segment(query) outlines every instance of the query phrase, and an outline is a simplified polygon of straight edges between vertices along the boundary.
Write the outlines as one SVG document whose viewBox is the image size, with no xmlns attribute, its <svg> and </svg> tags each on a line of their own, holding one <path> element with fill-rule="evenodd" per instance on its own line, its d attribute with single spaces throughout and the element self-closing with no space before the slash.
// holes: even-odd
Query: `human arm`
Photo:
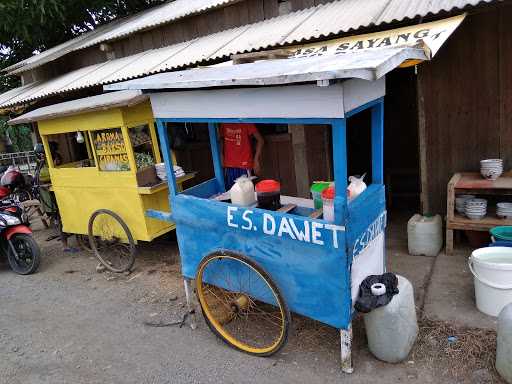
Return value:
<svg viewBox="0 0 512 384">
<path fill-rule="evenodd" d="M 254 171 L 256 175 L 260 175 L 261 171 L 261 160 L 262 152 L 264 144 L 264 139 L 257 129 L 253 132 L 253 136 L 256 141 L 256 148 L 254 158 Z"/>
</svg>

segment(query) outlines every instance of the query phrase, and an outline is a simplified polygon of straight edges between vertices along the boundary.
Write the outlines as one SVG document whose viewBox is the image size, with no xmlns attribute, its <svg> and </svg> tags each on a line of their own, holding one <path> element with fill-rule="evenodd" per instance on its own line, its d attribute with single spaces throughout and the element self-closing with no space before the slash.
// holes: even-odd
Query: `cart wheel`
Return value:
<svg viewBox="0 0 512 384">
<path fill-rule="evenodd" d="M 206 321 L 211 330 L 220 338 L 230 346 L 247 353 L 260 356 L 269 356 L 277 352 L 286 343 L 290 321 L 290 314 L 284 300 L 277 287 L 266 272 L 257 264 L 244 256 L 230 252 L 217 252 L 209 255 L 202 260 L 198 268 L 196 279 L 197 295 Z"/>
<path fill-rule="evenodd" d="M 122 219 L 115 213 L 106 209 L 101 209 L 94 212 L 89 220 L 88 231 L 90 246 L 101 263 L 110 271 L 120 273 L 130 270 L 134 264 L 136 251 L 133 237 L 129 229 Z"/>
</svg>

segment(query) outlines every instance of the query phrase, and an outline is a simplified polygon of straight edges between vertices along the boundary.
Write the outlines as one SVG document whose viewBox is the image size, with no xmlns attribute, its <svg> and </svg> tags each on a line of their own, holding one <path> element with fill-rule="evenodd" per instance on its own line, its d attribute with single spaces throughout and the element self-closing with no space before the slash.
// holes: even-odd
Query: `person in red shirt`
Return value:
<svg viewBox="0 0 512 384">
<path fill-rule="evenodd" d="M 251 176 L 252 171 L 255 175 L 259 175 L 261 170 L 261 157 L 264 140 L 262 136 L 254 124 L 232 123 L 225 123 L 220 125 L 221 148 L 221 152 L 225 176 L 225 183 L 227 191 L 231 188 L 237 178 L 243 175 Z M 256 148 L 253 150 L 252 137 L 256 142 Z"/>
</svg>

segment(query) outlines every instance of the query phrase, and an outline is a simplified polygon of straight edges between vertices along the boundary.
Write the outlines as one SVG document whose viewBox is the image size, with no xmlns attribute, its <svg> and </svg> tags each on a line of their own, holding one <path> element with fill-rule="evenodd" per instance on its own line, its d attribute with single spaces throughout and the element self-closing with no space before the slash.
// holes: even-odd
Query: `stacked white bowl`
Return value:
<svg viewBox="0 0 512 384">
<path fill-rule="evenodd" d="M 487 212 L 487 200 L 479 198 L 475 198 L 466 200 L 465 205 L 465 214 L 469 219 L 474 220 L 479 220 L 485 217 Z"/>
<path fill-rule="evenodd" d="M 457 195 L 455 199 L 455 207 L 457 212 L 462 215 L 465 215 L 465 204 L 466 200 L 475 198 L 477 196 L 466 194 L 462 194 L 464 195 Z"/>
<path fill-rule="evenodd" d="M 492 180 L 496 180 L 503 172 L 503 159 L 486 159 L 480 161 L 481 170 L 480 168 L 481 175 L 485 178 Z"/>
<path fill-rule="evenodd" d="M 497 216 L 501 218 L 512 219 L 512 203 L 504 202 L 502 202 L 497 204 Z"/>
<path fill-rule="evenodd" d="M 163 180 L 161 181 L 165 181 L 167 180 L 167 176 L 166 172 L 165 165 L 164 163 L 159 163 L 155 164 L 156 173 L 159 179 Z"/>
</svg>

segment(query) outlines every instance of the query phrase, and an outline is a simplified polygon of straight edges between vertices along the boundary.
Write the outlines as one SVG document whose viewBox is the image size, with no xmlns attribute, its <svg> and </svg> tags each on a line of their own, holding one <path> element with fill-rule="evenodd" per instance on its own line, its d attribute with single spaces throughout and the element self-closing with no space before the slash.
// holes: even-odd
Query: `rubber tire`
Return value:
<svg viewBox="0 0 512 384">
<path fill-rule="evenodd" d="M 33 262 L 31 266 L 26 270 L 20 269 L 16 261 L 13 253 L 9 245 L 7 253 L 9 265 L 13 271 L 21 275 L 27 275 L 35 273 L 40 265 L 41 253 L 39 246 L 32 236 L 28 234 L 19 233 L 15 234 L 10 238 L 12 242 L 15 238 L 23 239 L 29 246 L 31 250 L 33 258 Z"/>
<path fill-rule="evenodd" d="M 136 252 L 134 239 L 128 227 L 121 217 L 114 212 L 110 210 L 106 209 L 99 209 L 92 214 L 89 220 L 88 227 L 88 231 L 89 241 L 91 248 L 102 265 L 109 270 L 116 273 L 122 273 L 131 270 L 134 264 Z M 94 240 L 93 242 L 94 237 L 93 230 L 94 219 L 101 214 L 106 214 L 112 216 L 121 226 L 125 232 L 127 236 L 130 247 L 130 259 L 127 265 L 124 269 L 118 269 L 114 268 L 102 259 L 97 249 Z"/>
<path fill-rule="evenodd" d="M 291 326 L 291 315 L 287 305 L 279 289 L 270 277 L 269 275 L 261 266 L 244 255 L 235 252 L 222 250 L 224 251 L 213 252 L 202 259 L 197 269 L 196 280 L 196 292 L 197 300 L 200 304 L 204 319 L 209 328 L 215 335 L 232 348 L 253 356 L 266 357 L 273 355 L 279 351 L 286 343 L 288 338 L 289 330 Z M 226 255 L 242 261 L 248 264 L 258 272 L 264 278 L 276 295 L 282 307 L 284 314 L 284 332 L 283 337 L 280 342 L 275 348 L 268 352 L 262 353 L 253 353 L 240 348 L 234 345 L 224 338 L 217 330 L 210 321 L 206 315 L 198 295 L 198 289 L 199 281 L 197 276 L 203 265 L 213 258 L 216 258 L 220 255 Z"/>
</svg>

